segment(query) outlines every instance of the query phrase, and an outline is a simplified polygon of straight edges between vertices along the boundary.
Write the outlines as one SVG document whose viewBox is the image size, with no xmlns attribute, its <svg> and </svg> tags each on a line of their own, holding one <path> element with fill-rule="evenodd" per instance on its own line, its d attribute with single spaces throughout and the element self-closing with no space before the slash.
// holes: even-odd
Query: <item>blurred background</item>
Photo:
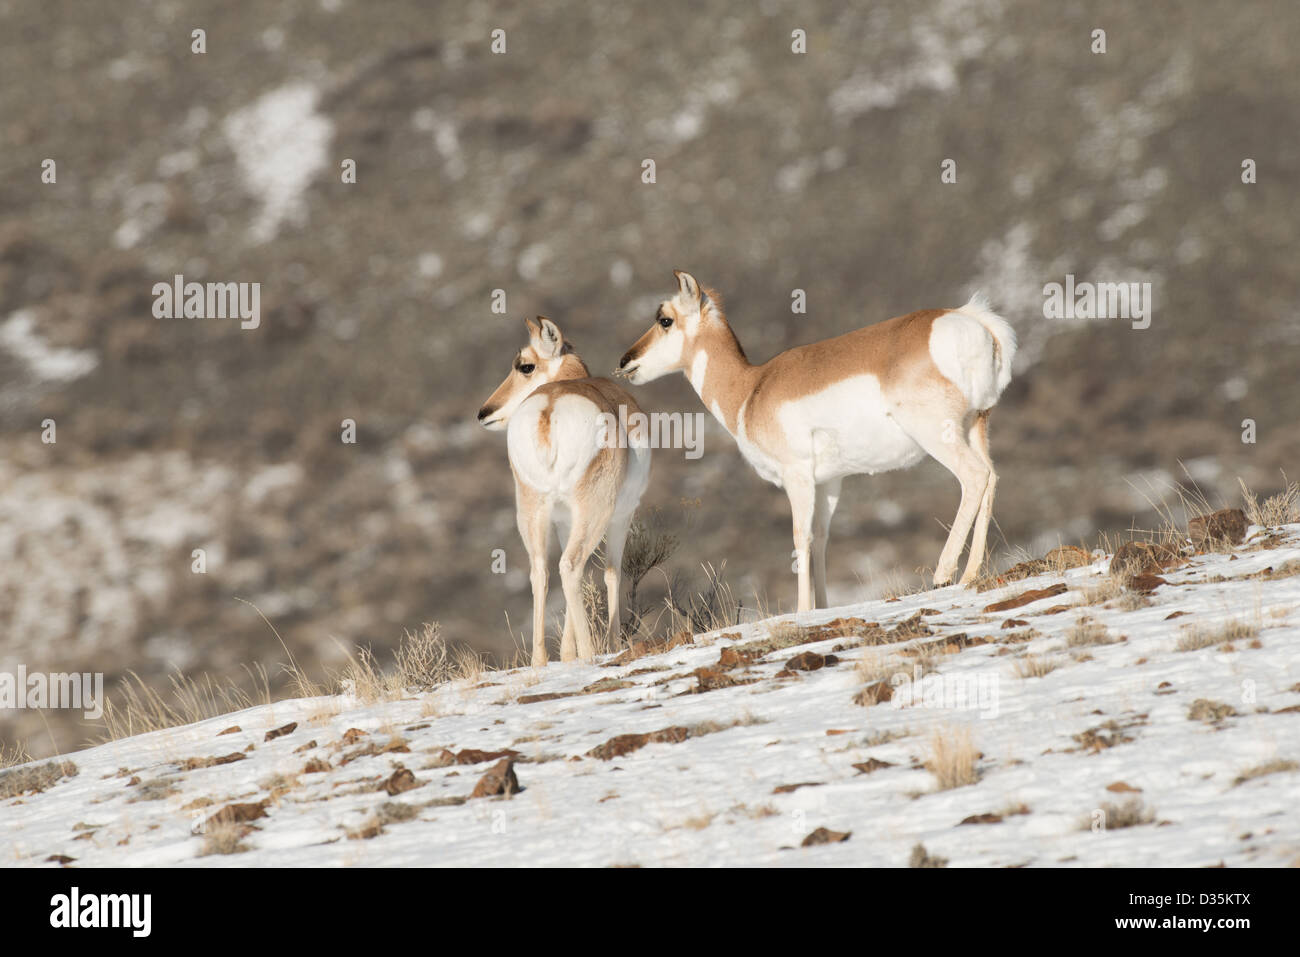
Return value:
<svg viewBox="0 0 1300 957">
<path fill-rule="evenodd" d="M 132 671 L 153 687 L 177 671 L 237 681 L 260 664 L 278 687 L 287 650 L 244 598 L 267 616 L 302 668 L 316 675 L 367 645 L 383 660 L 404 632 L 437 620 L 448 639 L 506 661 L 527 635 L 531 596 L 502 435 L 482 432 L 473 418 L 524 341 L 523 316 L 554 317 L 596 374 L 605 374 L 649 324 L 678 267 L 718 290 L 751 360 L 916 309 L 957 305 L 982 288 L 1022 339 L 1015 379 L 991 418 L 992 453 L 1000 473 L 992 561 L 1159 522 L 1151 505 L 1194 485 L 1215 505 L 1238 503 L 1237 477 L 1266 493 L 1300 471 L 1297 281 L 1300 23 L 1290 1 L 1183 5 L 996 0 L 848 3 L 364 3 L 357 0 L 82 2 L 3 0 L 0 24 L 0 670 L 104 671 L 110 691 Z M 729 437 L 709 417 L 700 460 L 659 451 L 643 506 L 681 544 L 642 590 L 705 584 L 710 563 L 749 608 L 791 609 L 795 596 L 787 499 L 748 468 Z M 842 604 L 917 585 L 936 560 L 959 499 L 955 479 L 929 460 L 908 472 L 848 480 L 830 539 L 831 600 Z M 261 323 L 152 317 L 152 285 L 181 273 L 188 281 L 261 282 Z M 1045 320 L 1043 284 L 1080 280 L 1153 283 L 1151 328 L 1119 320 Z M 75 712 L 0 712 L 0 742 L 23 741 L 34 756 L 72 749 L 97 735 Z M 687 381 L 678 376 L 637 390 L 646 410 L 701 411 Z M 340 441 L 342 420 L 356 420 L 356 444 Z M 57 183 L 40 181 L 45 158 L 57 161 Z M 206 574 L 191 572 L 193 549 L 206 550 Z M 791 312 L 792 290 L 806 291 L 807 313 Z M 1256 161 L 1258 183 L 1241 182 L 1244 159 Z M 191 53 L 193 29 L 206 31 L 206 53 Z M 792 30 L 805 30 L 807 53 L 792 53 Z M 57 422 L 57 443 L 41 442 L 44 419 Z M 356 161 L 356 184 L 341 182 L 343 160 Z M 656 161 L 656 183 L 642 183 L 642 160 Z M 505 30 L 506 53 L 492 53 L 492 30 Z M 956 161 L 956 183 L 940 182 L 945 159 Z M 494 289 L 506 291 L 506 314 L 492 312 Z"/>
</svg>

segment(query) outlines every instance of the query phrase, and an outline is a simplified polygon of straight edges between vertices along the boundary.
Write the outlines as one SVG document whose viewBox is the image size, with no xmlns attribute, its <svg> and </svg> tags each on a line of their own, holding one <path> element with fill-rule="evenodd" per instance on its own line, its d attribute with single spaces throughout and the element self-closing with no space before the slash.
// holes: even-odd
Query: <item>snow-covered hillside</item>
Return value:
<svg viewBox="0 0 1300 957">
<path fill-rule="evenodd" d="M 495 672 L 407 699 L 362 706 L 336 697 L 292 700 L 68 754 L 76 773 L 0 803 L 0 853 L 4 864 L 266 866 L 321 865 L 904 865 L 946 859 L 951 866 L 1283 865 L 1300 856 L 1300 524 L 1275 531 L 1253 528 L 1233 554 L 1201 554 L 1147 582 L 1149 599 L 1115 588 L 1105 559 L 976 591 L 957 587 L 750 624 L 626 661 Z M 471 798 L 482 777 L 509 757 L 490 754 L 513 749 L 516 793 Z M 964 748 L 975 757 L 972 783 L 941 790 L 936 772 L 947 763 L 960 781 Z M 1038 588 L 1045 597 L 1009 610 L 986 612 L 986 607 Z M 915 693 L 888 675 L 934 669 Z"/>
</svg>

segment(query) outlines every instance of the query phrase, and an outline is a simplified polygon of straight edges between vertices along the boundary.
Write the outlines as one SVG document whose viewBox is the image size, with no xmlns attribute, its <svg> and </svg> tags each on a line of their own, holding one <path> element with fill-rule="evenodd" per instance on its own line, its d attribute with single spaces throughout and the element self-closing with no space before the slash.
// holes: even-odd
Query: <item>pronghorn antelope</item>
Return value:
<svg viewBox="0 0 1300 957">
<path fill-rule="evenodd" d="M 1010 380 L 1016 341 L 1013 329 L 977 296 L 960 308 L 926 310 L 883 321 L 834 338 L 791 349 L 760 365 L 751 365 L 727 321 L 718 294 L 704 288 L 688 273 L 676 271 L 678 294 L 661 303 L 653 325 L 620 360 L 620 371 L 633 383 L 645 383 L 677 370 L 685 373 L 704 404 L 736 440 L 741 452 L 761 477 L 785 489 L 791 503 L 800 610 L 826 604 L 825 552 L 830 520 L 839 499 L 843 476 L 907 468 L 929 454 L 952 472 L 961 484 L 961 503 L 935 571 L 935 585 L 950 583 L 968 534 L 974 529 L 969 560 L 961 581 L 970 582 L 982 566 L 996 480 L 988 449 L 988 413 Z"/>
<path fill-rule="evenodd" d="M 651 452 L 640 433 L 607 435 L 609 422 L 624 422 L 640 409 L 627 392 L 607 379 L 590 378 L 588 370 L 552 320 L 539 316 L 536 322 L 526 319 L 530 343 L 515 356 L 511 373 L 478 412 L 478 421 L 489 430 L 507 429 L 508 456 L 516 486 L 517 524 L 529 556 L 533 603 L 533 666 L 546 665 L 545 608 L 548 581 L 547 556 L 551 523 L 555 524 L 562 540 L 560 572 L 566 608 L 560 660 L 593 657 L 592 641 L 580 591 L 586 564 L 602 537 L 606 538 L 605 561 L 609 637 L 617 640 L 620 626 L 619 592 L 622 557 L 630 521 L 648 482 Z M 628 409 L 620 418 L 619 405 Z"/>
</svg>

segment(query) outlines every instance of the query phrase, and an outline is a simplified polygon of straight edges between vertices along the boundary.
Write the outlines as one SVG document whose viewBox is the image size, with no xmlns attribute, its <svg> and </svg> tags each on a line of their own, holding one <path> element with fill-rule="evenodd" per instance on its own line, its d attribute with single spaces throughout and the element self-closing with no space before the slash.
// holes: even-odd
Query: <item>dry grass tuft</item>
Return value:
<svg viewBox="0 0 1300 957">
<path fill-rule="evenodd" d="M 1283 491 L 1267 498 L 1261 503 L 1255 493 L 1247 487 L 1243 480 L 1238 479 L 1243 495 L 1243 510 L 1252 524 L 1264 527 L 1273 527 L 1300 522 L 1300 482 L 1289 482 L 1283 473 L 1284 486 Z"/>
<path fill-rule="evenodd" d="M 252 849 L 242 841 L 250 830 L 247 825 L 234 822 L 215 822 L 207 825 L 203 835 L 203 845 L 197 856 L 227 855 L 246 852 Z"/>
<path fill-rule="evenodd" d="M 1066 631 L 1066 647 L 1075 648 L 1116 643 L 1118 639 L 1111 635 L 1108 629 L 1103 625 L 1089 618 L 1081 617 Z"/>
<path fill-rule="evenodd" d="M 29 792 L 41 792 L 57 783 L 64 777 L 76 777 L 80 771 L 72 761 L 51 761 L 43 764 L 14 767 L 0 772 L 0 800 L 22 795 Z"/>
<path fill-rule="evenodd" d="M 1023 679 L 1043 677 L 1060 667 L 1060 663 L 1057 659 L 1040 657 L 1031 654 L 1027 654 L 1022 658 L 1017 659 L 1013 664 L 1013 668 L 1016 675 Z"/>
<path fill-rule="evenodd" d="M 1236 620 L 1211 626 L 1197 625 L 1185 626 L 1175 646 L 1176 651 L 1185 652 L 1198 650 L 1208 647 L 1220 645 L 1237 640 L 1253 639 L 1259 634 L 1260 628 L 1258 624 Z"/>
<path fill-rule="evenodd" d="M 977 762 L 980 754 L 975 747 L 969 728 L 961 727 L 944 731 L 938 728 L 933 732 L 930 742 L 931 754 L 925 766 L 935 776 L 940 790 L 948 790 L 973 784 L 978 780 Z"/>
<path fill-rule="evenodd" d="M 1234 780 L 1233 785 L 1235 787 L 1254 779 L 1272 774 L 1296 771 L 1300 770 L 1300 762 L 1283 759 L 1275 759 L 1264 764 L 1255 766 L 1244 771 Z"/>
<path fill-rule="evenodd" d="M 1134 797 L 1122 804 L 1104 803 L 1097 809 L 1101 814 L 1099 830 L 1115 830 L 1144 825 L 1154 822 L 1155 816 L 1154 811 L 1146 807 L 1142 799 Z M 1088 816 L 1080 824 L 1082 830 L 1094 830 L 1095 816 Z"/>
<path fill-rule="evenodd" d="M 909 859 L 909 868 L 942 868 L 947 866 L 949 859 L 930 854 L 919 842 L 912 848 Z"/>
</svg>

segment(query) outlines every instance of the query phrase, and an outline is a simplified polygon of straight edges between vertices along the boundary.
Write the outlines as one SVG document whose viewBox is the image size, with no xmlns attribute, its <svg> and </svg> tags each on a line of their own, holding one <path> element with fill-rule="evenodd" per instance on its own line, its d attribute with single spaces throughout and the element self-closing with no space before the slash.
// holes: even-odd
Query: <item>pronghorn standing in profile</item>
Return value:
<svg viewBox="0 0 1300 957">
<path fill-rule="evenodd" d="M 825 551 L 830 521 L 838 501 L 843 476 L 907 468 L 929 454 L 951 471 L 961 483 L 961 502 L 933 577 L 936 585 L 951 583 L 965 541 L 974 526 L 969 560 L 961 581 L 970 582 L 982 566 L 996 480 L 988 449 L 988 414 L 1009 382 L 1017 342 L 1013 329 L 979 297 L 956 309 L 925 310 L 894 318 L 831 339 L 793 348 L 760 365 L 751 365 L 726 319 L 718 296 L 686 272 L 676 271 L 678 294 L 660 304 L 654 324 L 620 360 L 620 373 L 634 383 L 645 383 L 677 370 L 685 373 L 704 404 L 736 440 L 743 455 L 763 478 L 786 490 L 791 505 L 799 587 L 798 610 L 808 610 L 826 603 Z"/>
<path fill-rule="evenodd" d="M 516 486 L 517 523 L 529 556 L 533 603 L 533 666 L 546 665 L 545 608 L 548 581 L 547 558 L 550 528 L 554 521 L 562 540 L 560 572 L 566 607 L 560 660 L 590 659 L 594 653 L 580 588 L 587 561 L 604 538 L 609 637 L 616 641 L 620 626 L 620 575 L 624 546 L 631 519 L 648 483 L 651 455 L 647 438 L 636 429 L 609 435 L 610 423 L 626 422 L 640 408 L 627 392 L 607 379 L 593 378 L 553 321 L 540 317 L 526 321 L 530 343 L 515 356 L 511 373 L 478 412 L 478 421 L 489 430 L 507 429 L 508 455 Z M 619 405 L 628 411 L 620 418 Z"/>
</svg>

